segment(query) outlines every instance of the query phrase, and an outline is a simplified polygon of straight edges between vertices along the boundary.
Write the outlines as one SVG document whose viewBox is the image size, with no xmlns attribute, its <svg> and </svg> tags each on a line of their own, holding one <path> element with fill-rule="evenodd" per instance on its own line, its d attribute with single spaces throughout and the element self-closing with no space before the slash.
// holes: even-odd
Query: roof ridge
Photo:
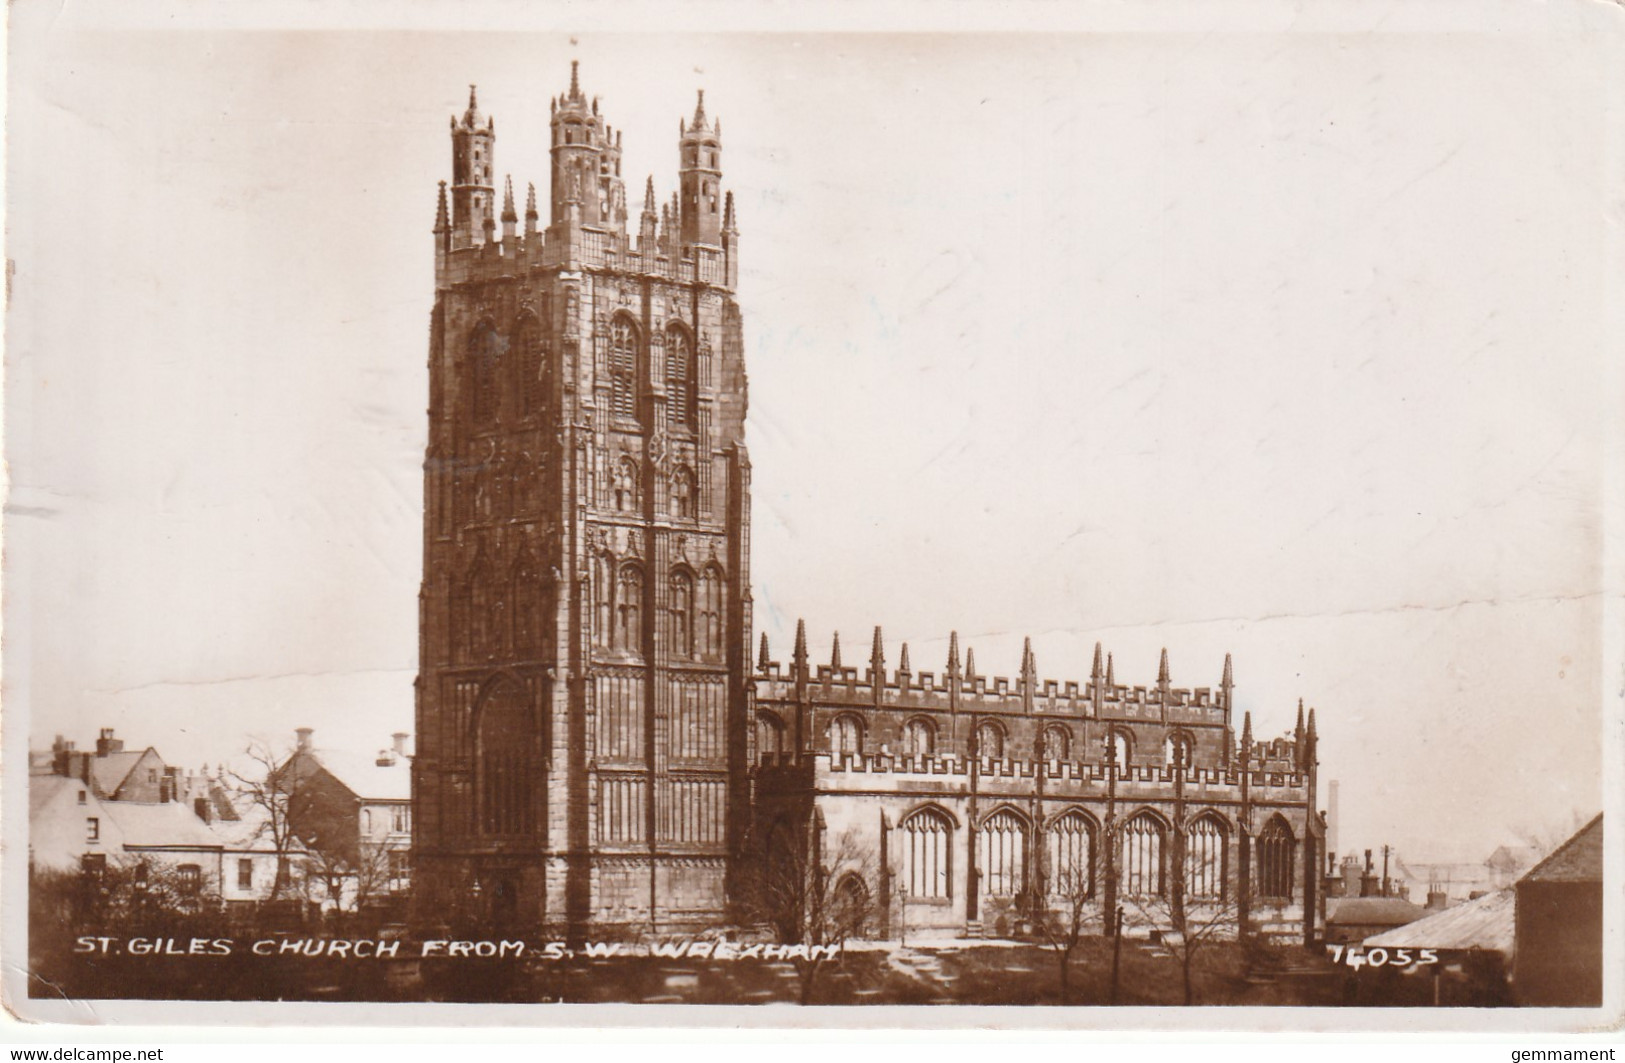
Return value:
<svg viewBox="0 0 1625 1063">
<path fill-rule="evenodd" d="M 1520 883 L 1533 877 L 1586 836 L 1594 827 L 1600 829 L 1603 813 L 1599 812 L 1592 820 L 1582 827 L 1522 876 L 1518 879 Z"/>
</svg>

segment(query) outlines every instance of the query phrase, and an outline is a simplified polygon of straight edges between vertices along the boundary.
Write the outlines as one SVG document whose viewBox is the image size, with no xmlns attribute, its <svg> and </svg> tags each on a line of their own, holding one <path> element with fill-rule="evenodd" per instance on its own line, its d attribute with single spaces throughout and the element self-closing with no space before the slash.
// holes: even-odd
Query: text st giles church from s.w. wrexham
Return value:
<svg viewBox="0 0 1625 1063">
<path fill-rule="evenodd" d="M 1154 686 L 1121 686 L 1098 648 L 1087 682 L 1040 681 L 1030 647 L 1012 679 L 984 677 L 954 640 L 942 672 L 914 671 L 904 644 L 891 671 L 878 627 L 864 668 L 812 663 L 800 631 L 788 664 L 773 659 L 765 638 L 753 656 L 750 578 L 750 466 L 745 445 L 746 379 L 738 287 L 740 243 L 732 195 L 722 190 L 723 133 L 701 102 L 680 125 L 678 191 L 662 204 L 650 178 L 633 232 L 621 174 L 621 137 L 581 90 L 573 64 L 569 91 L 551 101 L 551 181 L 544 227 L 533 185 L 520 218 L 510 183 L 495 185 L 495 124 L 471 101 L 452 125 L 452 183 L 442 186 L 434 233 L 436 292 L 431 328 L 414 802 L 419 915 L 433 920 L 464 912 L 496 927 L 576 935 L 721 926 L 735 919 L 754 865 L 786 850 L 815 861 L 861 851 L 863 859 L 828 869 L 841 893 L 863 900 L 872 932 L 1009 932 L 1070 896 L 1086 895 L 1091 921 L 1178 890 L 1188 902 L 1273 934 L 1314 936 L 1324 819 L 1316 812 L 1315 714 L 1285 738 L 1255 743 L 1248 719 L 1235 731 L 1231 661 L 1224 660 L 1216 689 L 1172 687 L 1166 652 Z"/>
</svg>

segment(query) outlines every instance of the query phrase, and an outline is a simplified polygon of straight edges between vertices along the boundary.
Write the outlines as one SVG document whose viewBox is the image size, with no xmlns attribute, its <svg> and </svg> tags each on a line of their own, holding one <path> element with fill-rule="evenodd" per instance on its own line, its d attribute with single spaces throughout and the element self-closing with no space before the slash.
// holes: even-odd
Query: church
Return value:
<svg viewBox="0 0 1625 1063">
<path fill-rule="evenodd" d="M 1152 930 L 1167 902 L 1279 938 L 1315 939 L 1325 821 L 1316 808 L 1316 725 L 1312 709 L 1288 737 L 1255 742 L 1249 718 L 1234 719 L 1232 662 L 1225 658 L 1214 687 L 1174 688 L 1166 651 L 1154 685 L 1121 685 L 1099 647 L 1086 682 L 1041 680 L 1030 645 L 1014 677 L 983 676 L 955 639 L 941 670 L 914 671 L 905 644 L 891 667 L 879 628 L 864 668 L 844 666 L 837 640 L 827 664 L 813 664 L 801 631 L 787 664 L 774 659 L 765 638 L 753 656 L 745 361 L 738 288 L 740 237 L 732 194 L 723 189 L 723 129 L 700 101 L 679 124 L 677 191 L 660 201 L 651 176 L 634 219 L 621 170 L 621 136 L 583 90 L 574 63 L 568 90 L 552 99 L 545 222 L 531 184 L 521 219 L 511 178 L 496 185 L 496 129 L 471 90 L 467 111 L 451 120 L 451 182 L 442 182 L 433 233 L 436 293 L 431 319 L 413 846 L 420 915 L 541 936 L 692 930 L 751 921 L 765 866 L 809 866 L 871 934 L 1020 934 L 1063 907 L 1098 929 Z"/>
</svg>

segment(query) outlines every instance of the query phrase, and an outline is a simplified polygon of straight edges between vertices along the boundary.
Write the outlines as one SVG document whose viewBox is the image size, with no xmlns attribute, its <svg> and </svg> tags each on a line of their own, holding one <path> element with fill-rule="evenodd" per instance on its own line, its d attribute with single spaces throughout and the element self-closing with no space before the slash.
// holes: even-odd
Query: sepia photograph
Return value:
<svg viewBox="0 0 1625 1063">
<path fill-rule="evenodd" d="M 238 12 L 21 0 L 9 8 L 4 573 L 4 997 L 15 1017 L 41 1024 L 706 1024 L 1585 1032 L 1622 1018 L 1621 845 L 1605 845 L 1625 763 L 1625 637 L 1620 554 L 1625 36 L 1616 4 L 1466 2 L 1376 13 L 1358 6 L 963 7 L 953 21 L 908 4 L 864 20 L 819 5 L 781 27 L 736 5 L 613 21 L 562 5 L 504 6 L 467 25 L 394 6 L 318 21 L 298 4 Z"/>
</svg>

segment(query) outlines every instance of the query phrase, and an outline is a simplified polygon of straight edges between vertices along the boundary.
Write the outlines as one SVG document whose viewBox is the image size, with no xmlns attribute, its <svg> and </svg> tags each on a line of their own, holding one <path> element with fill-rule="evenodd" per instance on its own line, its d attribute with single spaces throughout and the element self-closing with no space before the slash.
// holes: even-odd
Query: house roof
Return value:
<svg viewBox="0 0 1625 1063">
<path fill-rule="evenodd" d="M 1443 950 L 1483 949 L 1512 955 L 1515 935 L 1515 891 L 1509 888 L 1488 894 L 1477 899 L 1432 913 L 1407 924 L 1366 939 L 1365 946 L 1424 948 Z"/>
<path fill-rule="evenodd" d="M 120 830 L 126 847 L 220 848 L 223 844 L 223 838 L 196 816 L 190 807 L 179 802 L 145 803 L 119 801 L 103 803 L 102 813 L 112 818 Z"/>
<path fill-rule="evenodd" d="M 1362 897 L 1341 899 L 1328 916 L 1328 924 L 1374 926 L 1380 925 L 1398 926 L 1416 921 L 1426 914 L 1425 909 L 1403 899 L 1388 897 Z"/>
<path fill-rule="evenodd" d="M 361 754 L 346 750 L 318 750 L 313 754 L 319 763 L 362 800 L 406 801 L 411 799 L 410 758 L 397 756 L 393 764 L 385 766 L 377 764 L 377 754 Z"/>
<path fill-rule="evenodd" d="M 1593 820 L 1527 873 L 1518 882 L 1602 882 L 1603 837 L 1602 814 L 1599 813 Z"/>
<path fill-rule="evenodd" d="M 53 775 L 36 775 L 29 778 L 29 803 L 31 820 L 52 803 L 65 789 L 86 789 L 85 784 L 79 780 L 65 776 Z M 94 796 L 87 794 L 87 799 Z"/>
<path fill-rule="evenodd" d="M 139 751 L 120 751 L 90 758 L 90 773 L 95 784 L 101 793 L 111 796 L 116 792 L 145 754 L 146 750 Z"/>
</svg>

